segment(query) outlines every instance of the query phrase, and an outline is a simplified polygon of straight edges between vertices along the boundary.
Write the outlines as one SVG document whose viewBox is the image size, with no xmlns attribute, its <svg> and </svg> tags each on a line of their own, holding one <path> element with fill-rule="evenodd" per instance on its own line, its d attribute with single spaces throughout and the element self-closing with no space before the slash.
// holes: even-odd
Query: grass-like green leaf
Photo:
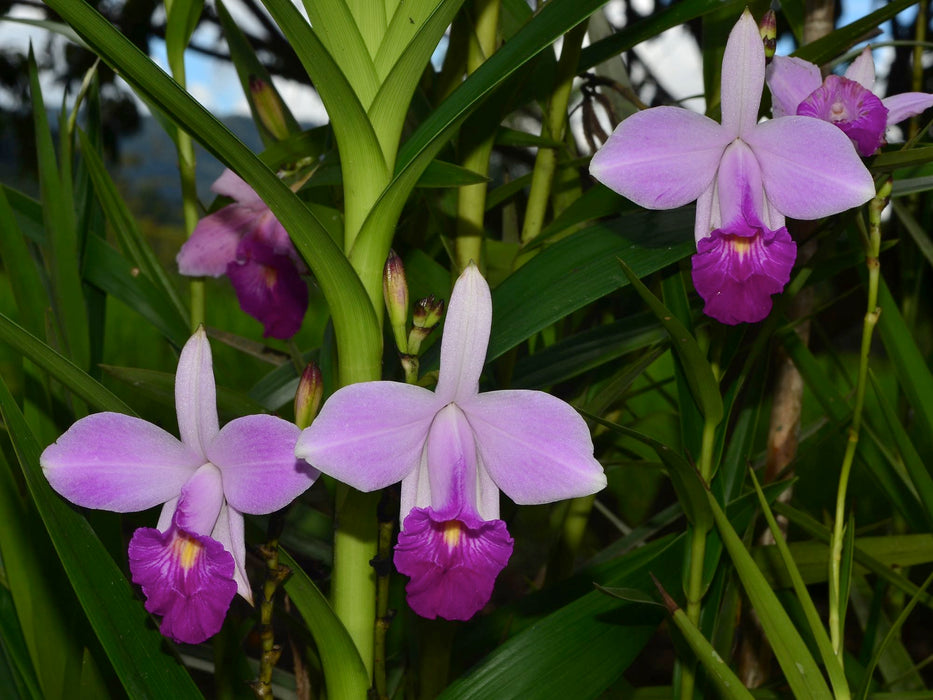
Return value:
<svg viewBox="0 0 933 700">
<path fill-rule="evenodd" d="M 753 471 L 748 472 L 758 498 L 760 506 L 783 562 L 816 644 L 837 699 L 848 697 L 850 693 L 844 670 L 839 658 L 835 654 L 825 627 L 802 578 L 789 548 Z M 848 595 L 843 599 L 848 601 Z"/>
<path fill-rule="evenodd" d="M 78 267 L 80 249 L 75 224 L 70 170 L 65 168 L 60 172 L 40 86 L 35 58 L 30 54 L 29 66 L 30 94 L 32 99 L 41 197 L 44 204 L 42 209 L 47 238 L 46 252 L 54 304 L 55 317 L 63 335 L 63 344 L 70 356 L 79 367 L 87 368 L 90 356 L 87 315 Z"/>
<path fill-rule="evenodd" d="M 903 10 L 915 4 L 917 0 L 894 0 L 863 17 L 819 39 L 798 48 L 793 55 L 818 64 L 822 64 L 843 53 L 862 40 L 873 30 Z"/>
<path fill-rule="evenodd" d="M 776 658 L 795 697 L 801 700 L 812 698 L 829 700 L 833 697 L 823 678 L 820 670 L 792 621 L 784 610 L 775 594 L 726 516 L 713 496 L 709 494 L 708 499 L 720 536 L 759 620 Z"/>
<path fill-rule="evenodd" d="M 249 182 L 283 225 L 309 265 L 328 300 L 342 354 L 339 369 L 343 383 L 375 378 L 372 367 L 379 367 L 381 355 L 381 337 L 373 307 L 358 277 L 327 231 L 295 194 L 219 121 L 179 86 L 103 17 L 85 2 L 72 0 L 49 0 L 48 4 L 79 32 L 93 49 L 158 109 L 168 114 L 224 163 Z"/>
<path fill-rule="evenodd" d="M 281 97 L 272 81 L 271 76 L 250 45 L 246 36 L 230 15 L 222 1 L 218 0 L 215 5 L 217 14 L 230 54 L 231 60 L 236 70 L 241 87 L 249 105 L 253 120 L 267 149 L 277 143 L 276 137 L 270 133 L 259 116 L 249 83 L 251 77 L 260 78 L 278 99 L 285 123 L 290 133 L 295 134 L 300 131 L 300 126 L 291 111 Z"/>
<path fill-rule="evenodd" d="M 694 337 L 674 315 L 641 281 L 636 274 L 621 257 L 616 261 L 622 269 L 629 281 L 671 336 L 671 346 L 683 365 L 684 373 L 694 398 L 701 412 L 708 423 L 717 424 L 723 418 L 723 405 L 719 387 L 709 363 L 700 349 Z"/>
<path fill-rule="evenodd" d="M 670 212 L 641 212 L 598 224 L 576 233 L 546 248 L 502 282 L 493 292 L 494 312 L 488 359 L 494 359 L 537 332 L 585 305 L 630 283 L 615 260 L 621 256 L 639 277 L 649 274 L 696 252 L 692 237 L 692 214 L 688 209 Z"/>
<path fill-rule="evenodd" d="M 188 311 L 148 243 L 140 233 L 133 217 L 118 191 L 103 162 L 98 150 L 92 146 L 85 133 L 79 129 L 78 133 L 85 165 L 90 175 L 98 200 L 111 227 L 115 232 L 125 253 L 130 260 L 152 283 L 156 288 L 174 307 L 179 318 L 183 320 L 188 319 Z"/>
<path fill-rule="evenodd" d="M 24 687 L 32 697 L 64 697 L 68 683 L 77 680 L 73 665 L 79 664 L 83 646 L 75 639 L 73 619 L 64 603 L 71 601 L 65 597 L 51 574 L 61 574 L 60 566 L 46 557 L 52 551 L 36 512 L 21 499 L 15 477 L 5 456 L 0 452 L 0 552 L 7 581 L 10 610 L 0 615 L 0 635 Z"/>
<path fill-rule="evenodd" d="M 0 379 L 0 409 L 30 492 L 77 597 L 116 673 L 130 697 L 200 698 L 201 694 L 186 671 L 174 657 L 165 651 L 166 643 L 123 575 L 84 518 L 71 508 L 51 489 L 39 466 L 40 447 L 4 383 Z"/>
<path fill-rule="evenodd" d="M 47 372 L 75 394 L 92 406 L 102 410 L 112 411 L 134 415 L 132 410 L 122 401 L 69 360 L 29 333 L 6 316 L 0 313 L 0 341 L 9 345 Z"/>
<path fill-rule="evenodd" d="M 495 698 L 503 700 L 547 700 L 557 697 L 597 697 L 626 669 L 642 650 L 661 619 L 661 611 L 654 607 L 620 602 L 598 591 L 592 591 L 557 610 L 501 644 L 478 665 L 457 680 L 440 695 L 441 700 L 457 700 L 465 698 Z M 649 570 L 663 580 L 675 577 L 680 558 L 679 541 L 669 539 L 652 543 L 629 553 L 610 579 L 600 582 L 608 586 L 650 588 Z"/>
<path fill-rule="evenodd" d="M 45 335 L 45 322 L 46 310 L 49 306 L 49 300 L 37 266 L 37 262 L 30 253 L 26 239 L 21 230 L 3 189 L 0 189 L 0 258 L 10 281 L 11 288 L 19 311 L 19 318 L 23 325 L 34 335 L 41 337 Z"/>
<path fill-rule="evenodd" d="M 367 697 L 369 686 L 368 675 L 354 643 L 324 596 L 290 555 L 280 548 L 279 556 L 281 563 L 291 569 L 291 575 L 285 584 L 285 590 L 305 620 L 318 649 L 325 677 L 327 697 L 333 700 L 360 700 Z"/>
</svg>

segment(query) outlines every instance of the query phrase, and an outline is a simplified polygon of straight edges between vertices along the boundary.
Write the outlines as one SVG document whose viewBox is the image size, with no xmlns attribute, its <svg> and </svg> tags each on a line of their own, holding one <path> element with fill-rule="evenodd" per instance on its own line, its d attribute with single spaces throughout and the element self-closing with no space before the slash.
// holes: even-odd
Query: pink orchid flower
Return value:
<svg viewBox="0 0 933 700">
<path fill-rule="evenodd" d="M 164 503 L 156 528 L 137 528 L 129 544 L 129 564 L 133 582 L 141 585 L 149 612 L 162 616 L 161 633 L 178 642 L 199 643 L 218 632 L 236 592 L 252 603 L 252 595 L 245 569 L 244 514 L 266 514 L 283 508 L 311 485 L 319 473 L 293 455 L 299 429 L 294 424 L 266 414 L 241 417 L 219 428 L 210 348 L 203 327 L 186 343 L 180 355 L 175 382 L 176 407 L 181 441 L 156 425 L 131 416 L 109 412 L 93 414 L 78 421 L 40 455 L 40 464 L 53 489 L 78 506 L 121 512 L 135 512 Z"/>
<path fill-rule="evenodd" d="M 308 271 L 284 228 L 251 187 L 232 171 L 226 170 L 210 188 L 216 193 L 232 198 L 234 202 L 203 218 L 179 251 L 176 260 L 181 274 L 189 276 L 220 276 L 226 274 L 231 281 L 242 309 L 263 324 L 265 336 L 287 340 L 299 331 L 308 303 L 308 289 L 301 275 Z"/>
<path fill-rule="evenodd" d="M 886 128 L 918 114 L 933 106 L 933 94 L 910 92 L 879 99 L 872 91 L 876 79 L 870 47 L 866 46 L 845 72 L 844 76 L 830 75 L 823 80 L 818 66 L 805 60 L 793 57 L 775 57 L 767 70 L 767 82 L 772 94 L 772 110 L 775 117 L 790 114 L 814 117 L 834 124 L 853 141 L 860 155 L 867 157 L 875 153 L 884 142 Z"/>
<path fill-rule="evenodd" d="M 413 385 L 384 381 L 354 384 L 340 389 L 326 402 L 319 416 L 300 436 L 295 453 L 324 472 L 362 491 L 374 491 L 401 480 L 401 531 L 395 551 L 396 568 L 411 579 L 406 588 L 409 605 L 418 614 L 426 618 L 469 619 L 489 601 L 496 578 L 510 558 L 514 543 L 499 515 L 499 490 L 519 504 L 538 504 L 595 493 L 607 485 L 603 469 L 593 456 L 593 446 L 586 423 L 569 404 L 540 391 L 519 390 L 479 393 L 479 378 L 484 365 L 493 309 L 489 287 L 476 267 L 470 264 L 454 287 L 444 328 L 438 382 L 435 392 Z"/>
<path fill-rule="evenodd" d="M 797 249 L 785 227 L 785 218 L 816 219 L 860 205 L 874 196 L 873 180 L 845 136 L 825 122 L 798 116 L 788 116 L 759 123 L 758 114 L 765 75 L 765 55 L 757 24 L 747 9 L 730 33 L 723 58 L 721 92 L 722 123 L 678 107 L 655 107 L 625 118 L 591 161 L 590 172 L 598 181 L 649 210 L 676 208 L 697 200 L 695 230 L 698 252 L 693 258 L 693 278 L 708 315 L 728 324 L 759 321 L 771 311 L 771 296 L 787 284 Z"/>
</svg>

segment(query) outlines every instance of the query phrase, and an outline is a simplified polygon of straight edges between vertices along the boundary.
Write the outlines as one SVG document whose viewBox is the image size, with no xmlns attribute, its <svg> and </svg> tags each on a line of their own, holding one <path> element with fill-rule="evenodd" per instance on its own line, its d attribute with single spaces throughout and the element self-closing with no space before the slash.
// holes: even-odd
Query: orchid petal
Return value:
<svg viewBox="0 0 933 700">
<path fill-rule="evenodd" d="M 227 265 L 236 258 L 236 251 L 243 235 L 251 229 L 256 218 L 256 214 L 248 209 L 237 205 L 229 205 L 200 220 L 189 238 L 185 241 L 176 257 L 179 273 L 188 276 L 207 276 L 218 277 L 226 273 Z"/>
<path fill-rule="evenodd" d="M 476 394 L 478 390 L 480 375 L 484 366 L 492 318 L 492 304 L 489 286 L 476 266 L 471 263 L 461 274 L 454 286 L 445 319 L 440 356 L 440 369 L 436 392 L 439 404 L 443 404 Z"/>
<path fill-rule="evenodd" d="M 736 141 L 727 148 L 723 156 L 717 176 L 717 199 L 719 207 L 719 219 L 722 224 L 716 228 L 724 227 L 738 220 L 744 221 L 747 212 L 751 212 L 756 217 L 760 218 L 764 203 L 764 194 L 760 166 L 751 149 L 743 141 Z"/>
<path fill-rule="evenodd" d="M 221 473 L 213 464 L 208 463 L 201 466 L 182 488 L 173 517 L 174 524 L 191 534 L 206 535 L 212 531 L 224 502 L 224 494 Z"/>
<path fill-rule="evenodd" d="M 799 104 L 805 100 L 811 93 L 822 85 L 822 77 L 818 66 L 802 59 L 794 57 L 775 56 L 766 71 L 768 86 L 772 96 L 772 113 L 775 118 L 791 115 L 796 115 Z"/>
<path fill-rule="evenodd" d="M 225 425 L 207 448 L 207 457 L 222 473 L 224 493 L 229 504 L 241 513 L 264 514 L 281 509 L 310 487 L 319 474 L 305 462 L 295 457 L 295 445 L 301 430 L 292 423 L 270 415 L 251 415 L 236 419 Z"/>
<path fill-rule="evenodd" d="M 476 447 L 472 431 L 462 411 L 454 404 L 448 404 L 436 415 L 427 437 L 427 469 L 430 488 L 430 502 L 440 519 L 455 519 L 466 513 L 475 516 L 476 484 Z"/>
<path fill-rule="evenodd" d="M 202 455 L 206 455 L 206 448 L 218 433 L 219 427 L 216 405 L 216 390 L 213 373 L 211 351 L 203 326 L 198 328 L 182 349 L 176 371 L 175 386 L 176 411 L 182 442 Z"/>
<path fill-rule="evenodd" d="M 872 91 L 875 83 L 875 72 L 872 54 L 870 47 L 866 46 L 855 60 L 853 61 L 845 72 L 844 77 L 857 82 L 867 90 Z"/>
<path fill-rule="evenodd" d="M 418 466 L 429 428 L 438 408 L 437 399 L 433 393 L 421 387 L 394 382 L 381 381 L 355 384 L 340 389 L 330 397 L 313 423 L 302 432 L 295 447 L 295 454 L 319 470 L 363 491 L 372 491 L 402 480 Z"/>
<path fill-rule="evenodd" d="M 735 136 L 742 136 L 756 126 L 765 74 L 765 62 L 764 49 L 758 26 L 747 7 L 731 31 L 726 44 L 722 65 L 721 98 L 722 125 L 727 132 Z"/>
<path fill-rule="evenodd" d="M 221 175 L 211 186 L 211 190 L 217 194 L 231 198 L 241 205 L 255 210 L 268 209 L 268 207 L 251 186 L 230 169 L 225 169 Z"/>
<path fill-rule="evenodd" d="M 719 207 L 713 205 L 716 201 L 717 183 L 715 177 L 713 181 L 710 185 L 699 197 L 696 204 L 695 227 L 695 239 L 697 243 L 704 238 L 710 235 L 711 231 L 719 227 L 720 223 Z"/>
<path fill-rule="evenodd" d="M 237 586 L 236 592 L 247 601 L 250 605 L 254 604 L 252 590 L 247 577 L 245 567 L 246 554 L 244 532 L 244 520 L 242 514 L 225 504 L 219 515 L 211 537 L 221 543 L 227 552 L 232 554 L 235 564 L 233 579 Z"/>
<path fill-rule="evenodd" d="M 745 137 L 760 165 L 766 195 L 776 209 L 788 217 L 800 219 L 816 219 L 846 210 L 864 203 L 876 194 L 872 177 L 859 158 L 851 142 L 842 131 L 830 123 L 807 117 L 789 116 L 760 124 Z"/>
<path fill-rule="evenodd" d="M 163 504 L 156 527 L 161 532 L 165 532 L 171 526 L 177 506 L 179 498 L 176 496 Z"/>
<path fill-rule="evenodd" d="M 914 92 L 907 92 L 882 99 L 882 103 L 888 110 L 886 124 L 890 126 L 898 123 L 910 117 L 920 114 L 933 105 L 933 94 Z"/>
<path fill-rule="evenodd" d="M 475 434 L 477 447 L 484 466 L 498 487 L 518 504 L 537 504 L 592 494 L 606 486 L 606 478 L 602 468 L 593 456 L 593 445 L 586 423 L 571 406 L 555 397 L 538 391 L 514 390 L 489 392 L 477 395 L 465 405 L 460 405 Z"/>
<path fill-rule="evenodd" d="M 203 460 L 201 456 L 159 427 L 137 418 L 115 413 L 96 413 L 77 421 L 54 443 L 45 449 L 40 458 L 40 464 L 53 489 L 70 501 L 80 506 L 122 512 L 145 510 L 175 497 Z"/>
<path fill-rule="evenodd" d="M 679 207 L 696 200 L 714 179 L 719 160 L 725 147 L 735 136 L 708 117 L 675 107 L 656 107 L 635 114 L 622 121 L 600 150 L 595 153 L 590 164 L 590 173 L 597 180 L 641 206 L 651 209 L 665 209 Z"/>
</svg>

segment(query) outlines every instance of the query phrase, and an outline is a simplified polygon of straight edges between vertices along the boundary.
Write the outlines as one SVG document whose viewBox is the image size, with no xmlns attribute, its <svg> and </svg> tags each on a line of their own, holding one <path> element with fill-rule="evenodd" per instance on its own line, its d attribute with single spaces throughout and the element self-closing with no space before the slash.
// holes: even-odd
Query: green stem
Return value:
<svg viewBox="0 0 933 700">
<path fill-rule="evenodd" d="M 176 133 L 176 147 L 181 187 L 183 220 L 186 236 L 190 237 L 199 221 L 199 203 L 196 186 L 196 162 L 192 137 L 185 131 L 179 128 Z M 205 291 L 203 279 L 195 279 L 190 282 L 190 325 L 193 333 L 205 320 Z M 168 51 L 169 66 L 173 77 L 178 84 L 184 87 L 186 83 L 186 76 L 183 50 Z"/>
<path fill-rule="evenodd" d="M 266 577 L 259 606 L 260 618 L 259 632 L 261 644 L 260 667 L 257 680 L 252 683 L 254 695 L 258 698 L 273 698 L 271 683 L 273 670 L 281 654 L 281 647 L 275 644 L 273 624 L 274 598 L 278 588 L 291 572 L 287 567 L 279 565 L 278 544 L 284 525 L 284 511 L 279 511 L 271 516 L 268 527 L 267 541 L 260 549 L 260 553 L 266 565 Z"/>
<path fill-rule="evenodd" d="M 386 673 L 386 637 L 394 613 L 389 611 L 389 589 L 392 565 L 392 546 L 395 521 L 398 515 L 399 503 L 396 489 L 385 489 L 379 504 L 379 517 L 378 553 L 375 563 L 377 582 L 374 664 L 374 688 L 378 700 L 389 700 Z"/>
<path fill-rule="evenodd" d="M 878 292 L 880 272 L 880 221 L 881 213 L 890 196 L 891 184 L 890 180 L 879 188 L 877 195 L 869 204 L 869 233 L 864 240 L 868 280 L 867 308 L 864 319 L 852 421 L 849 428 L 847 443 L 842 465 L 837 493 L 834 523 L 830 549 L 829 572 L 829 617 L 830 635 L 834 653 L 842 659 L 842 650 L 846 601 L 841 600 L 841 561 L 844 536 L 847 487 L 859 439 L 866 387 L 868 380 L 869 357 L 873 332 L 882 311 L 878 305 Z"/>
<path fill-rule="evenodd" d="M 355 643 L 368 674 L 372 678 L 375 642 L 374 633 L 376 610 L 376 575 L 371 563 L 377 553 L 378 528 L 375 516 L 379 493 L 362 493 L 342 484 L 337 484 L 335 521 L 334 558 L 331 582 L 331 600 L 333 608 Z"/>
<path fill-rule="evenodd" d="M 703 586 L 704 564 L 708 531 L 694 527 L 690 531 L 689 569 L 686 591 L 686 615 L 690 623 L 698 627 L 700 618 L 702 597 L 704 593 Z M 702 437 L 700 457 L 697 468 L 704 483 L 708 484 L 713 472 L 713 456 L 717 423 L 707 419 L 704 424 Z M 696 681 L 694 664 L 683 664 L 680 687 L 680 699 L 692 700 Z"/>
<path fill-rule="evenodd" d="M 459 187 L 457 228 L 455 242 L 455 262 L 458 272 L 466 268 L 471 261 L 483 267 L 482 246 L 484 234 L 485 204 L 488 186 L 484 183 Z M 469 43 L 467 54 L 467 71 L 472 74 L 496 49 L 499 18 L 500 0 L 477 0 L 473 3 L 474 15 L 474 40 Z M 461 146 L 465 153 L 462 162 L 464 167 L 485 176 L 489 170 L 489 159 L 494 141 L 494 128 L 476 128 L 464 130 Z M 478 140 L 471 134 L 487 134 Z"/>
<path fill-rule="evenodd" d="M 573 81 L 576 74 L 582 43 L 588 24 L 584 22 L 565 34 L 555 80 L 555 85 L 547 107 L 547 112 L 542 123 L 541 136 L 562 142 L 567 121 L 567 109 Z M 553 148 L 540 148 L 537 153 L 521 237 L 522 245 L 526 244 L 538 236 L 543 227 L 557 163 L 557 150 Z"/>
</svg>

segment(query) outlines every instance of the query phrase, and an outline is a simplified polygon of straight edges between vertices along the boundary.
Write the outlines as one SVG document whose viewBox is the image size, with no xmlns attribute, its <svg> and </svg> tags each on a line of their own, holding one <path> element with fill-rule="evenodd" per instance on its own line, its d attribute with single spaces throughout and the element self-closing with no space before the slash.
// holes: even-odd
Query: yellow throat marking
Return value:
<svg viewBox="0 0 933 700">
<path fill-rule="evenodd" d="M 202 548 L 201 544 L 193 538 L 182 536 L 176 538 L 173 547 L 176 560 L 181 568 L 187 572 L 193 567 L 201 552 Z"/>
<path fill-rule="evenodd" d="M 752 238 L 736 237 L 732 241 L 732 246 L 735 253 L 741 258 L 748 254 L 752 246 Z"/>
<path fill-rule="evenodd" d="M 445 542 L 449 549 L 453 549 L 459 545 L 462 529 L 461 522 L 454 520 L 445 523 L 444 526 L 443 537 Z"/>
</svg>

